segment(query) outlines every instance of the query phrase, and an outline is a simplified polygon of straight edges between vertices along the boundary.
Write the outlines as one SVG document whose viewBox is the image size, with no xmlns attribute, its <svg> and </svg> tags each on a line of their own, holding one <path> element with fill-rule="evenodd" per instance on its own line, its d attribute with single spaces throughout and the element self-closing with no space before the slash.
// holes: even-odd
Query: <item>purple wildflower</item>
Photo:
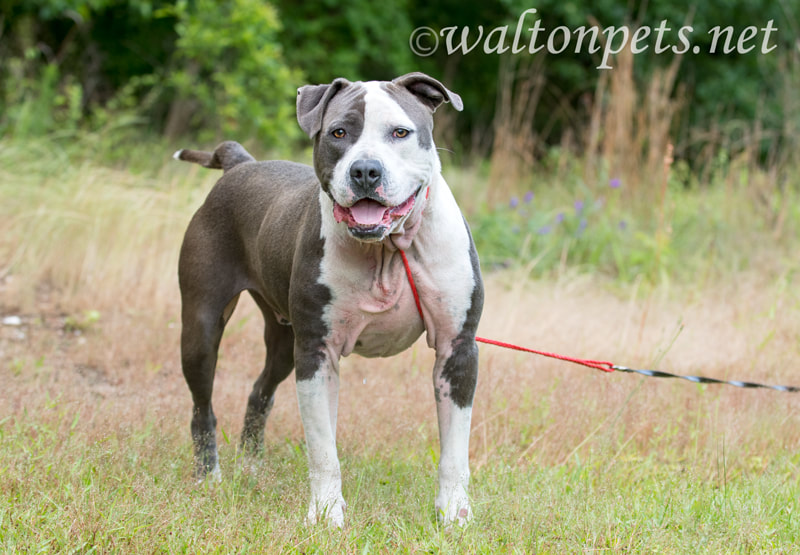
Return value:
<svg viewBox="0 0 800 555">
<path fill-rule="evenodd" d="M 551 230 L 551 226 L 543 226 L 538 230 L 538 234 L 540 235 L 544 235 L 549 234 Z"/>
<path fill-rule="evenodd" d="M 614 178 L 610 179 L 609 184 L 610 187 L 615 189 L 620 187 L 621 186 L 621 182 L 620 178 Z"/>
<path fill-rule="evenodd" d="M 564 221 L 565 215 L 563 212 L 561 212 L 557 214 L 555 219 L 556 223 L 560 223 Z"/>
<path fill-rule="evenodd" d="M 535 194 L 531 191 L 527 191 L 529 192 L 526 192 L 523 198 L 523 200 L 526 204 L 530 203 L 533 199 Z"/>
<path fill-rule="evenodd" d="M 582 235 L 586 228 L 588 223 L 586 219 L 582 217 L 579 223 L 579 227 L 577 233 L 578 235 Z"/>
<path fill-rule="evenodd" d="M 516 196 L 512 196 L 509 203 L 510 208 L 516 208 L 519 204 L 519 200 Z"/>
<path fill-rule="evenodd" d="M 580 214 L 582 211 L 584 207 L 584 201 L 582 200 L 576 200 L 574 203 L 574 207 L 576 214 Z"/>
<path fill-rule="evenodd" d="M 624 220 L 620 220 L 622 221 L 619 221 L 618 226 L 621 231 L 625 231 L 627 228 L 628 223 Z"/>
</svg>

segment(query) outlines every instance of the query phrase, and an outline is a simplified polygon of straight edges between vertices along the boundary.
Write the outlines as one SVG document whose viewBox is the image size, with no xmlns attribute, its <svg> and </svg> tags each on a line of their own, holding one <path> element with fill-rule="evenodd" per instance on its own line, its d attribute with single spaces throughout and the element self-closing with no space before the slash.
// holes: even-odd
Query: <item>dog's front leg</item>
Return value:
<svg viewBox="0 0 800 555">
<path fill-rule="evenodd" d="M 336 445 L 336 426 L 339 384 L 338 365 L 326 356 L 306 358 L 305 363 L 313 366 L 317 360 L 316 369 L 311 372 L 301 367 L 303 363 L 298 361 L 297 374 L 297 396 L 306 439 L 308 454 L 311 497 L 307 518 L 310 523 L 315 523 L 321 518 L 325 518 L 330 523 L 339 527 L 343 525 L 345 504 L 341 491 L 341 477 Z"/>
<path fill-rule="evenodd" d="M 469 440 L 471 421 L 472 403 L 477 379 L 478 361 L 478 351 L 474 339 L 459 338 L 454 341 L 451 352 L 442 355 L 438 353 L 433 377 L 440 436 L 439 489 L 435 504 L 437 516 L 444 525 L 449 525 L 455 522 L 462 526 L 473 517 L 467 491 L 469 480 Z"/>
</svg>

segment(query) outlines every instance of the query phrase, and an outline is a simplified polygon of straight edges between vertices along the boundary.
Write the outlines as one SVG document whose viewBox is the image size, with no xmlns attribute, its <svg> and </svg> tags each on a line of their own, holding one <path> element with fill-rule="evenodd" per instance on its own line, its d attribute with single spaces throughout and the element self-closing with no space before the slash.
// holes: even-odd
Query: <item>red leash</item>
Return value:
<svg viewBox="0 0 800 555">
<path fill-rule="evenodd" d="M 527 348 L 495 340 L 480 337 L 476 337 L 476 341 L 488 344 L 499 346 L 504 348 L 526 352 L 573 363 L 592 368 L 606 372 L 613 372 L 615 369 L 613 363 L 606 361 L 600 361 L 575 358 L 548 352 L 540 351 Z"/>
<path fill-rule="evenodd" d="M 616 365 L 610 362 L 575 358 L 547 352 L 530 349 L 512 344 L 480 337 L 476 337 L 476 341 L 505 348 L 539 355 L 551 358 L 574 363 L 606 372 L 617 371 L 627 373 L 635 373 L 646 377 L 669 378 L 675 378 L 689 381 L 694 383 L 711 384 L 724 384 L 742 388 L 764 388 L 779 391 L 795 393 L 800 393 L 800 386 L 774 385 L 755 382 L 735 380 L 724 380 L 700 376 L 680 375 L 657 370 L 637 369 Z M 424 323 L 424 318 L 419 297 L 406 255 L 403 250 L 399 250 L 412 291 L 418 312 Z"/>
<path fill-rule="evenodd" d="M 613 363 L 606 361 L 589 360 L 570 357 L 553 353 L 535 350 L 504 342 L 480 337 L 476 337 L 476 341 L 505 348 L 539 355 L 555 359 L 574 363 L 606 372 L 613 372 L 615 368 Z M 424 322 L 424 318 L 418 293 L 405 252 L 403 250 L 399 250 L 414 298 L 418 312 Z"/>
</svg>

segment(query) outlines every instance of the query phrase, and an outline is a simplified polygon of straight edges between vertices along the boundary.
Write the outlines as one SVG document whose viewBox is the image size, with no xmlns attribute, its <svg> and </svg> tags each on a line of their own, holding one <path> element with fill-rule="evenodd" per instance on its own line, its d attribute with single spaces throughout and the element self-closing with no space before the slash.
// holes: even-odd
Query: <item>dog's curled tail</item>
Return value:
<svg viewBox="0 0 800 555">
<path fill-rule="evenodd" d="M 216 147 L 214 151 L 210 152 L 187 149 L 182 149 L 177 151 L 172 155 L 175 159 L 199 164 L 207 168 L 216 169 L 221 169 L 225 172 L 237 165 L 242 163 L 255 161 L 254 157 L 247 152 L 244 147 L 237 142 L 233 141 L 225 141 Z"/>
</svg>

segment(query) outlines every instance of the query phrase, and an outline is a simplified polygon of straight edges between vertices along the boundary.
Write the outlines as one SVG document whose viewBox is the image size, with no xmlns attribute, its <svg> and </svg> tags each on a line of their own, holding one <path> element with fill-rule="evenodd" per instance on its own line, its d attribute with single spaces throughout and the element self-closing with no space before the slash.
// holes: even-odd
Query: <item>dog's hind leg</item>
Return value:
<svg viewBox="0 0 800 555">
<path fill-rule="evenodd" d="M 196 467 L 196 477 L 201 480 L 210 474 L 212 478 L 219 480 L 219 469 L 216 440 L 216 418 L 213 411 L 212 402 L 213 384 L 219 346 L 224 327 L 238 300 L 238 293 L 221 308 L 213 306 L 198 306 L 185 302 L 182 316 L 181 357 L 184 376 L 191 392 L 194 404 L 191 425 Z"/>
<path fill-rule="evenodd" d="M 265 322 L 264 339 L 267 351 L 265 365 L 250 394 L 246 411 L 241 441 L 242 449 L 246 455 L 257 455 L 263 447 L 265 424 L 274 402 L 274 396 L 276 388 L 292 371 L 294 364 L 294 333 L 291 326 L 278 321 L 275 314 L 256 293 L 251 293 L 261 309 Z"/>
<path fill-rule="evenodd" d="M 191 426 L 197 477 L 203 480 L 209 473 L 216 479 L 219 473 L 216 438 L 216 419 L 212 406 L 212 393 L 219 346 L 224 328 L 234 309 L 240 293 L 246 286 L 242 271 L 231 258 L 231 249 L 220 246 L 218 239 L 205 232 L 207 226 L 201 217 L 196 217 L 191 224 L 182 245 L 179 264 L 179 277 L 182 305 L 181 362 L 184 376 L 193 398 L 193 411 Z"/>
</svg>

